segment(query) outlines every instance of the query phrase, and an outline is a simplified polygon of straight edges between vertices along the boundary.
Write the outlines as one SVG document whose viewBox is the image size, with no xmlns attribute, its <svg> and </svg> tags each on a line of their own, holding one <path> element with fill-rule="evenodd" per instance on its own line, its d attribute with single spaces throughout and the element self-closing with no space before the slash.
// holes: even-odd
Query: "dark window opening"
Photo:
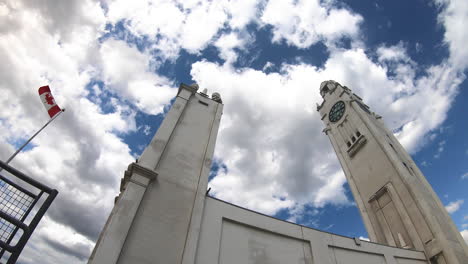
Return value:
<svg viewBox="0 0 468 264">
<path fill-rule="evenodd" d="M 321 96 L 324 97 L 326 93 L 330 92 L 329 91 L 328 87 L 326 86 L 324 86 L 320 91 Z"/>
<path fill-rule="evenodd" d="M 396 150 L 392 144 L 390 142 L 389 144 L 394 151 L 396 152 Z"/>
<path fill-rule="evenodd" d="M 406 163 L 404 162 L 402 162 L 403 164 L 406 168 L 408 172 L 412 175 L 414 174 L 410 171 L 410 169 Z"/>
<path fill-rule="evenodd" d="M 202 105 L 208 106 L 208 103 L 204 102 L 200 100 L 199 99 L 199 103 L 204 104 Z"/>
<path fill-rule="evenodd" d="M 346 143 L 348 147 L 351 147 L 351 144 L 348 140 Z"/>
<path fill-rule="evenodd" d="M 356 133 L 357 137 L 360 137 L 361 135 L 361 134 L 358 130 Z"/>
<path fill-rule="evenodd" d="M 351 139 L 353 143 L 356 141 L 355 135 L 354 137 L 353 135 Z"/>
</svg>

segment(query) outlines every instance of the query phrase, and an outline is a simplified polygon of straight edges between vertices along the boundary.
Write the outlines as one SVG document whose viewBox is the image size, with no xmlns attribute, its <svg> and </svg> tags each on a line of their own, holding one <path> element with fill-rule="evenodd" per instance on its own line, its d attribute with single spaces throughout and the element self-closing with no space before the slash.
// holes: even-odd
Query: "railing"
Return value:
<svg viewBox="0 0 468 264">
<path fill-rule="evenodd" d="M 59 192 L 48 187 L 1 161 L 0 162 L 0 263 L 12 264 L 15 263 L 28 240 L 41 219 Z"/>
</svg>

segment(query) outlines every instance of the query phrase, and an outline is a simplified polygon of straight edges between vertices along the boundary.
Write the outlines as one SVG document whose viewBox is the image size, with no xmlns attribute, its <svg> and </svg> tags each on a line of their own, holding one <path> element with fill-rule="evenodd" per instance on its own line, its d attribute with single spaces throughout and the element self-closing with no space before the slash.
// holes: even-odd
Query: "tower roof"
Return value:
<svg viewBox="0 0 468 264">
<path fill-rule="evenodd" d="M 323 98 L 327 92 L 335 87 L 340 84 L 333 80 L 326 80 L 328 81 L 323 81 L 320 85 L 320 93 L 322 97 Z"/>
</svg>

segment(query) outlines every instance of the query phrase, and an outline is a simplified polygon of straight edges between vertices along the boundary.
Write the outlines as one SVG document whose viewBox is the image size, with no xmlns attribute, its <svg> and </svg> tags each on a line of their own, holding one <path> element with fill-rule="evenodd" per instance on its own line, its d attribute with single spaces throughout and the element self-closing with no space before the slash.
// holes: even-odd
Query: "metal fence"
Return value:
<svg viewBox="0 0 468 264">
<path fill-rule="evenodd" d="M 41 219 L 59 192 L 48 187 L 1 161 L 0 162 L 0 262 L 8 264 L 15 263 L 28 240 Z"/>
</svg>

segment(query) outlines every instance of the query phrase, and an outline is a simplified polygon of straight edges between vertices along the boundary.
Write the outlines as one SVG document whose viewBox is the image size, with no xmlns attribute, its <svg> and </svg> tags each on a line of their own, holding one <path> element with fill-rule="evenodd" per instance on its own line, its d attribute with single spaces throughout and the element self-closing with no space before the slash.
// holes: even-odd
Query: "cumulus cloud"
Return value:
<svg viewBox="0 0 468 264">
<path fill-rule="evenodd" d="M 336 8 L 330 2 L 310 1 L 279 1 L 275 0 L 265 1 L 261 0 L 255 1 L 244 0 L 240 1 L 223 0 L 219 1 L 180 1 L 163 0 L 141 1 L 128 6 L 125 0 L 113 0 L 108 3 L 107 19 L 112 24 L 121 23 L 125 29 L 138 38 L 150 40 L 151 44 L 147 48 L 153 51 L 161 60 L 176 59 L 181 49 L 193 54 L 197 54 L 211 43 L 220 48 L 225 44 L 220 55 L 225 59 L 236 57 L 232 52 L 233 45 L 238 41 L 232 33 L 223 34 L 230 31 L 241 32 L 246 36 L 247 25 L 252 24 L 260 27 L 269 26 L 273 28 L 273 42 L 285 41 L 289 44 L 302 48 L 306 48 L 320 41 L 325 41 L 330 44 L 334 44 L 345 38 L 359 40 L 359 25 L 363 19 L 360 15 L 343 8 Z M 249 41 L 243 41 L 245 46 Z"/>
<path fill-rule="evenodd" d="M 273 26 L 273 41 L 277 42 L 285 40 L 288 44 L 302 48 L 306 48 L 322 40 L 330 42 L 334 42 L 344 37 L 354 38 L 358 36 L 360 23 L 364 19 L 359 15 L 351 12 L 345 9 L 337 9 L 327 4 L 317 0 L 309 1 L 305 0 L 291 1 L 272 0 L 267 2 L 261 17 L 261 22 L 267 25 Z"/>
<path fill-rule="evenodd" d="M 461 199 L 456 201 L 451 202 L 447 205 L 445 207 L 447 211 L 451 214 L 459 210 L 461 206 L 464 202 L 465 201 Z"/>
<path fill-rule="evenodd" d="M 225 60 L 227 64 L 231 64 L 237 60 L 238 55 L 235 49 L 239 49 L 243 50 L 247 44 L 253 42 L 253 37 L 247 33 L 243 32 L 239 33 L 240 32 L 232 32 L 221 36 L 213 45 L 218 48 L 220 57 Z"/>
<path fill-rule="evenodd" d="M 434 0 L 440 7 L 441 11 L 438 17 L 439 23 L 443 25 L 445 29 L 444 40 L 448 46 L 450 53 L 450 62 L 457 67 L 464 68 L 468 66 L 468 51 L 466 48 L 466 44 L 468 41 L 468 35 L 461 33 L 465 31 L 466 20 L 468 22 L 468 5 L 467 1 L 461 0 Z"/>
<path fill-rule="evenodd" d="M 85 263 L 91 252 L 94 242 L 90 240 L 66 226 L 51 220 L 49 217 L 45 216 L 24 249 L 18 263 L 23 264 L 30 264 L 37 263 L 40 259 L 42 263 Z"/>
<path fill-rule="evenodd" d="M 461 179 L 468 179 L 468 172 L 466 174 L 465 172 L 462 176 L 461 174 Z"/>
<path fill-rule="evenodd" d="M 147 36 L 152 42 L 150 49 L 155 50 L 160 58 L 164 59 L 175 59 L 182 49 L 195 54 L 199 52 L 216 39 L 220 30 L 227 28 L 238 30 L 242 29 L 255 18 L 261 1 L 251 1 L 247 0 L 237 1 L 228 1 L 228 0 L 216 1 L 140 1 L 129 6 L 127 1 L 121 0 L 109 1 L 108 21 L 114 24 L 123 21 L 124 27 L 138 37 L 142 38 Z M 227 41 L 232 43 L 228 38 L 220 42 Z"/>
<path fill-rule="evenodd" d="M 167 80 L 152 73 L 146 54 L 142 56 L 137 49 L 119 41 L 109 39 L 103 43 L 98 42 L 105 25 L 104 12 L 99 3 L 90 1 L 39 1 L 28 2 L 8 1 L 0 4 L 0 58 L 3 62 L 0 71 L 0 89 L 2 93 L 0 115 L 0 157 L 3 161 L 12 154 L 17 144 L 23 142 L 47 121 L 48 116 L 40 102 L 37 92 L 39 86 L 49 84 L 57 102 L 66 111 L 35 139 L 32 148 L 19 154 L 11 164 L 38 180 L 58 190 L 59 194 L 22 254 L 19 263 L 37 263 L 38 258 L 43 263 L 84 263 L 112 207 L 122 173 L 128 164 L 134 160 L 127 145 L 120 136 L 136 130 L 135 118 L 136 108 L 149 113 L 160 111 L 173 95 L 168 96 L 170 87 Z M 89 85 L 102 78 L 104 86 Z M 5 23 L 11 25 L 14 29 L 4 27 Z M 159 93 L 153 93 L 151 89 L 158 89 Z M 68 10 L 66 16 L 62 9 Z"/>
<path fill-rule="evenodd" d="M 338 168 L 331 151 L 331 146 L 324 140 L 319 139 L 321 130 L 320 119 L 315 112 L 313 102 L 318 100 L 319 95 L 313 84 L 309 86 L 297 85 L 315 73 L 303 65 L 287 71 L 295 78 L 289 78 L 277 73 L 265 74 L 260 71 L 246 69 L 238 73 L 229 67 L 224 67 L 208 62 L 200 62 L 193 65 L 192 74 L 201 86 L 221 92 L 225 106 L 216 152 L 229 169 L 221 173 L 209 183 L 217 197 L 266 213 L 272 214 L 283 208 L 293 208 L 298 201 L 315 201 L 316 206 L 322 206 L 325 200 L 346 203 L 347 199 L 338 187 L 333 197 L 324 197 L 331 194 L 321 188 L 325 186 L 343 185 L 344 179 L 343 173 L 334 173 Z M 314 164 L 323 164 L 319 169 Z M 237 193 L 244 193 L 240 197 Z M 220 81 L 225 84 L 220 86 Z"/>
<path fill-rule="evenodd" d="M 378 59 L 380 62 L 391 61 L 409 61 L 410 59 L 406 52 L 406 48 L 404 46 L 401 42 L 397 45 L 391 46 L 381 46 L 376 50 L 377 56 L 378 54 Z"/>
<path fill-rule="evenodd" d="M 134 102 L 139 109 L 150 114 L 156 114 L 162 111 L 164 106 L 174 95 L 174 91 L 172 83 L 167 79 L 153 73 L 150 64 L 150 54 L 140 53 L 136 47 L 131 47 L 124 41 L 110 39 L 101 44 L 100 50 L 102 69 L 102 77 L 108 89 L 116 93 L 127 100 Z"/>
</svg>

